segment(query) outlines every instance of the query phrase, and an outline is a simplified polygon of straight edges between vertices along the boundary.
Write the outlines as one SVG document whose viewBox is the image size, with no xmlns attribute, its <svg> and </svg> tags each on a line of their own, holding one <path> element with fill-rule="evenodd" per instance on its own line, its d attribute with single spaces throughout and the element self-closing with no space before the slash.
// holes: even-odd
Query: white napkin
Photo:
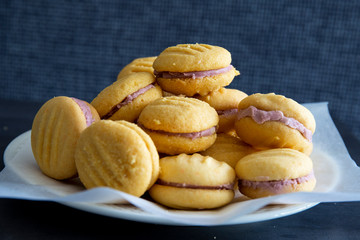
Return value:
<svg viewBox="0 0 360 240">
<path fill-rule="evenodd" d="M 57 181 L 49 178 L 41 173 L 33 157 L 30 141 L 30 130 L 12 141 L 7 148 L 4 155 L 5 167 L 0 174 L 0 198 L 14 198 L 32 200 L 53 201 L 66 204 L 77 203 L 85 204 L 114 203 L 129 203 L 148 213 L 172 222 L 191 225 L 217 225 L 251 213 L 271 203 L 293 204 L 300 203 L 333 202 L 360 201 L 360 169 L 350 157 L 338 131 L 333 122 L 328 111 L 327 103 L 304 104 L 313 114 L 316 120 L 317 128 L 313 137 L 314 149 L 311 157 L 314 163 L 314 172 L 317 179 L 317 184 L 314 192 L 303 192 L 286 194 L 251 200 L 245 198 L 238 193 L 233 202 L 226 206 L 218 209 L 194 211 L 172 210 L 144 198 L 140 198 L 112 189 L 103 187 L 89 190 L 85 190 L 78 179 L 63 181 Z"/>
</svg>

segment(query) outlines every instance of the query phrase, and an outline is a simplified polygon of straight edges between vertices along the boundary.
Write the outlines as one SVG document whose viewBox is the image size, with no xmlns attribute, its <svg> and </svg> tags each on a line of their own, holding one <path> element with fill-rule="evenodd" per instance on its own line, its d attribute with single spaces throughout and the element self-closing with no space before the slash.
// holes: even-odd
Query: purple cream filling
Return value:
<svg viewBox="0 0 360 240">
<path fill-rule="evenodd" d="M 193 184 L 181 183 L 169 182 L 159 179 L 158 179 L 156 183 L 156 184 L 173 187 L 182 188 L 196 189 L 213 190 L 233 190 L 234 186 L 234 183 L 225 184 L 214 186 L 195 185 Z"/>
<path fill-rule="evenodd" d="M 121 102 L 117 104 L 106 114 L 101 118 L 103 119 L 107 119 L 111 117 L 114 114 L 122 107 L 130 103 L 136 98 L 140 95 L 143 94 L 150 89 L 156 86 L 152 85 L 154 84 L 150 84 L 143 88 L 142 88 L 135 92 L 129 95 Z"/>
<path fill-rule="evenodd" d="M 83 101 L 72 97 L 71 99 L 75 101 L 77 103 L 84 115 L 86 120 L 86 123 L 87 127 L 89 126 L 95 121 L 92 115 L 92 113 L 90 107 Z"/>
<path fill-rule="evenodd" d="M 236 107 L 235 109 L 219 110 L 217 110 L 218 115 L 224 116 L 224 117 L 236 115 L 238 111 L 238 110 Z"/>
<path fill-rule="evenodd" d="M 246 117 L 251 117 L 256 123 L 261 124 L 268 121 L 278 121 L 282 123 L 291 128 L 298 130 L 307 140 L 311 142 L 312 140 L 312 134 L 311 130 L 307 129 L 304 125 L 295 119 L 293 118 L 285 117 L 283 113 L 280 111 L 266 111 L 258 109 L 253 106 L 247 107 L 249 108 L 239 110 L 237 117 L 239 119 Z"/>
<path fill-rule="evenodd" d="M 297 178 L 291 179 L 280 180 L 264 181 L 252 181 L 241 179 L 238 180 L 239 189 L 241 187 L 247 187 L 255 189 L 262 188 L 260 189 L 265 189 L 271 191 L 275 193 L 281 193 L 283 188 L 286 186 L 290 185 L 294 185 L 301 184 L 310 180 L 314 178 L 314 174 L 312 171 L 311 173 L 305 176 Z"/>
<path fill-rule="evenodd" d="M 215 133 L 216 133 L 216 126 L 198 132 L 186 133 L 176 133 L 168 132 L 160 130 L 154 130 L 146 128 L 143 125 L 139 124 L 138 124 L 140 127 L 149 131 L 167 135 L 170 136 L 175 136 L 189 138 L 194 139 L 202 137 L 210 136 Z"/>
<path fill-rule="evenodd" d="M 217 69 L 204 71 L 184 72 L 167 72 L 169 71 L 160 72 L 154 71 L 154 75 L 158 78 L 165 78 L 169 79 L 176 78 L 192 78 L 192 79 L 208 77 L 218 75 L 230 71 L 233 67 L 232 65 L 226 66 L 228 67 Z"/>
</svg>

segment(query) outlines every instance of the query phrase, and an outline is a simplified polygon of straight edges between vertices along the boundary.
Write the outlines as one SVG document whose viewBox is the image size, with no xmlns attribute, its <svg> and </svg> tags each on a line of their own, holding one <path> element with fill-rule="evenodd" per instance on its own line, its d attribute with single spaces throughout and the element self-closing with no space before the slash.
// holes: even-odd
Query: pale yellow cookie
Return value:
<svg viewBox="0 0 360 240">
<path fill-rule="evenodd" d="M 43 173 L 48 176 L 55 179 L 61 180 L 73 177 L 77 174 L 74 157 L 75 149 L 78 139 L 82 131 L 94 122 L 99 120 L 99 116 L 95 109 L 91 105 L 84 101 L 74 98 L 60 96 L 48 100 L 40 109 L 37 113 L 33 121 L 31 135 L 31 145 L 34 157 L 38 165 Z"/>
<path fill-rule="evenodd" d="M 153 74 L 154 70 L 152 66 L 154 61 L 157 58 L 155 57 L 146 57 L 142 58 L 139 58 L 135 59 L 123 68 L 119 73 L 117 77 L 117 79 L 130 74 L 140 72 L 147 72 Z"/>
<path fill-rule="evenodd" d="M 104 89 L 93 99 L 91 103 L 99 113 L 101 119 L 120 120 L 126 120 L 133 123 L 138 117 L 143 108 L 148 104 L 156 99 L 162 97 L 162 89 L 155 83 L 155 79 L 153 75 L 147 72 L 134 73 L 121 77 L 112 84 Z"/>
<path fill-rule="evenodd" d="M 165 97 L 155 100 L 144 108 L 138 119 L 138 123 L 153 140 L 159 152 L 174 155 L 182 153 L 193 153 L 204 150 L 212 145 L 216 138 L 216 129 L 218 122 L 218 116 L 215 110 L 206 103 L 197 99 L 184 97 L 170 96 L 172 97 Z"/>
<path fill-rule="evenodd" d="M 316 124 L 313 115 L 309 110 L 292 99 L 272 93 L 268 94 L 264 94 L 256 93 L 245 98 L 239 103 L 238 110 L 238 115 L 235 124 L 235 128 L 238 135 L 242 140 L 256 148 L 260 149 L 279 148 L 291 148 L 305 153 L 309 155 L 312 151 L 313 146 L 312 141 L 312 136 L 315 131 Z"/>
<path fill-rule="evenodd" d="M 216 160 L 210 157 L 206 157 L 199 154 L 188 155 L 184 154 L 175 156 L 160 158 L 160 166 L 161 170 L 158 180 L 149 191 L 151 197 L 157 202 L 169 207 L 180 209 L 207 209 L 220 207 L 229 203 L 233 200 L 234 196 L 233 188 L 235 179 L 235 171 L 228 164 Z"/>
<path fill-rule="evenodd" d="M 81 135 L 78 142 L 75 154 L 76 166 L 78 170 L 80 180 L 86 188 L 91 188 L 103 186 L 109 187 L 137 196 L 142 196 L 152 185 L 157 179 L 159 172 L 159 156 L 153 143 L 150 137 L 140 128 L 135 124 L 123 120 L 119 121 L 101 120 L 84 131 Z"/>
<path fill-rule="evenodd" d="M 256 198 L 291 192 L 308 191 L 312 191 L 316 184 L 316 179 L 313 172 L 313 164 L 311 159 L 307 155 L 295 150 L 286 148 L 261 151 L 247 155 L 238 162 L 235 168 L 236 173 L 239 180 L 238 186 L 241 193 L 251 198 Z"/>
<path fill-rule="evenodd" d="M 161 52 L 154 62 L 153 66 L 155 75 L 160 86 L 166 91 L 178 95 L 182 94 L 188 96 L 192 96 L 196 94 L 205 95 L 212 91 L 219 89 L 221 87 L 229 85 L 237 74 L 239 76 L 239 72 L 231 65 L 231 55 L 229 51 L 221 47 L 204 44 L 180 44 L 168 48 Z"/>
<path fill-rule="evenodd" d="M 237 162 L 245 156 L 256 151 L 256 150 L 249 145 L 245 143 L 238 138 L 229 135 L 224 133 L 220 133 L 222 134 L 217 134 L 216 142 L 210 147 L 204 151 L 199 153 L 205 156 L 210 156 L 219 161 L 227 162 L 231 167 L 235 168 Z"/>
<path fill-rule="evenodd" d="M 234 125 L 235 122 L 239 104 L 241 100 L 248 96 L 247 94 L 241 91 L 236 89 L 224 88 L 220 88 L 219 90 L 210 92 L 209 94 L 202 96 L 195 96 L 196 98 L 206 102 L 216 110 L 219 116 L 219 124 L 218 133 L 226 133 L 231 132 L 235 130 Z"/>
</svg>

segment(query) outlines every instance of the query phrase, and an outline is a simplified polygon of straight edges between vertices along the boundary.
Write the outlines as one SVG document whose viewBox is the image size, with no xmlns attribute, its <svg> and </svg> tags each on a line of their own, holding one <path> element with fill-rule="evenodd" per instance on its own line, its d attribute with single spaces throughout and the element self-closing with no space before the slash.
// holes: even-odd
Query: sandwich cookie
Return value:
<svg viewBox="0 0 360 240">
<path fill-rule="evenodd" d="M 236 118 L 238 110 L 238 105 L 242 99 L 248 96 L 247 94 L 239 90 L 235 89 L 223 88 L 218 89 L 220 90 L 210 92 L 210 93 L 204 96 L 195 96 L 196 98 L 206 102 L 216 110 L 219 116 L 219 124 L 218 133 L 226 133 L 234 131 L 234 125 Z"/>
<path fill-rule="evenodd" d="M 101 120 L 92 125 L 83 132 L 80 137 L 77 146 L 75 154 L 75 160 L 80 180 L 87 189 L 103 186 L 110 187 L 138 197 L 142 196 L 155 182 L 159 173 L 159 157 L 154 144 L 149 136 L 140 128 L 136 124 L 121 120 L 117 121 L 105 120 Z"/>
<path fill-rule="evenodd" d="M 178 95 L 182 94 L 188 96 L 192 96 L 196 94 L 205 95 L 212 91 L 213 91 L 230 84 L 236 75 L 240 74 L 231 64 L 231 55 L 229 51 L 221 47 L 203 44 L 180 44 L 168 48 L 161 52 L 154 62 L 153 66 L 155 75 L 160 86 L 166 91 Z"/>
<path fill-rule="evenodd" d="M 233 190 L 235 178 L 235 171 L 228 164 L 216 160 L 210 157 L 206 157 L 199 154 L 188 155 L 184 154 L 174 156 L 170 156 L 160 159 L 160 166 L 161 170 L 157 181 L 149 191 L 150 196 L 157 202 L 169 207 L 179 209 L 209 209 L 223 206 L 231 202 L 235 196 Z"/>
<path fill-rule="evenodd" d="M 139 117 L 137 123 L 153 140 L 159 152 L 171 155 L 174 155 L 182 153 L 193 153 L 204 150 L 209 147 L 215 142 L 216 136 L 216 130 L 218 122 L 218 116 L 215 110 L 207 103 L 197 99 L 184 97 L 171 96 L 158 99 L 149 104 L 144 108 Z"/>
<path fill-rule="evenodd" d="M 60 96 L 48 100 L 38 111 L 33 121 L 31 135 L 31 146 L 34 157 L 41 171 L 46 175 L 52 178 L 59 180 L 67 179 L 73 177 L 77 174 L 74 155 L 77 142 L 81 132 L 93 123 L 99 120 L 99 116 L 95 109 L 87 102 L 71 97 Z"/>
<path fill-rule="evenodd" d="M 162 97 L 162 89 L 155 83 L 155 79 L 153 75 L 147 72 L 138 72 L 140 73 L 135 73 L 121 77 L 111 85 L 102 90 L 91 103 L 99 113 L 101 119 L 120 120 L 126 120 L 133 123 L 137 118 L 144 107 L 155 99 Z"/>
<path fill-rule="evenodd" d="M 236 174 L 239 179 L 238 184 L 240 192 L 250 198 L 257 198 L 280 194 L 303 191 L 311 191 L 315 188 L 316 180 L 313 170 L 313 164 L 311 159 L 307 155 L 295 150 L 286 148 L 282 149 L 271 149 L 250 154 L 241 159 L 237 164 L 235 168 Z"/>
<path fill-rule="evenodd" d="M 147 72 L 153 74 L 154 70 L 152 66 L 154 61 L 157 58 L 155 57 L 146 57 L 142 58 L 138 58 L 134 60 L 124 67 L 119 73 L 117 77 L 117 79 L 130 74 L 140 72 Z"/>
<path fill-rule="evenodd" d="M 312 140 L 312 136 L 315 131 L 316 124 L 313 115 L 309 110 L 292 99 L 272 93 L 268 94 L 264 94 L 256 93 L 245 98 L 239 103 L 237 119 L 235 122 L 235 128 L 238 136 L 245 142 L 258 149 L 281 148 L 291 148 L 302 152 L 309 155 L 312 151 L 313 147 Z"/>
</svg>

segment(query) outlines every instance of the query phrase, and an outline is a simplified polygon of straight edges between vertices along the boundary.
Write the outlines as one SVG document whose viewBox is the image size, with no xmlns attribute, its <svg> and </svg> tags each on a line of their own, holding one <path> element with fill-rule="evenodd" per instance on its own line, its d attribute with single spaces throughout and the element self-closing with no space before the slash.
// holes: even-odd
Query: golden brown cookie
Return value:
<svg viewBox="0 0 360 240">
<path fill-rule="evenodd" d="M 218 116 L 215 110 L 206 103 L 197 99 L 184 97 L 170 96 L 172 97 L 164 97 L 156 100 L 146 106 L 141 113 L 138 119 L 138 123 L 150 136 L 153 140 L 159 152 L 172 155 L 183 153 L 193 153 L 204 150 L 212 145 L 216 138 L 216 129 L 218 122 Z"/>
<path fill-rule="evenodd" d="M 121 77 L 111 85 L 102 90 L 91 103 L 99 113 L 101 119 L 120 120 L 126 120 L 131 122 L 135 121 L 144 107 L 155 99 L 162 97 L 162 89 L 155 83 L 155 79 L 153 75 L 147 72 L 138 72 L 140 73 L 135 73 Z"/>
<path fill-rule="evenodd" d="M 206 102 L 216 110 L 219 116 L 219 124 L 218 133 L 226 133 L 234 131 L 234 125 L 238 109 L 238 105 L 242 99 L 248 96 L 247 94 L 241 91 L 236 89 L 224 88 L 220 88 L 219 90 L 210 92 L 209 94 L 202 96 L 195 96 L 196 98 Z"/>
<path fill-rule="evenodd" d="M 75 154 L 76 166 L 78 170 L 80 180 L 86 188 L 91 188 L 103 186 L 109 187 L 137 196 L 141 196 L 153 185 L 157 178 L 159 173 L 159 157 L 154 144 L 149 136 L 140 128 L 135 124 L 122 120 L 116 121 L 106 120 L 102 120 L 87 128 L 81 135 L 78 142 Z"/>
<path fill-rule="evenodd" d="M 240 74 L 231 64 L 231 55 L 229 51 L 221 47 L 204 44 L 180 44 L 168 48 L 161 52 L 154 62 L 153 66 L 155 75 L 160 86 L 166 91 L 178 95 L 182 94 L 188 96 L 192 96 L 196 94 L 205 95 L 212 91 L 213 91 L 230 84 L 236 75 Z"/>
<path fill-rule="evenodd" d="M 256 151 L 256 150 L 236 137 L 234 137 L 224 133 L 221 133 L 217 135 L 215 143 L 210 147 L 204 151 L 199 153 L 205 156 L 210 156 L 219 161 L 227 162 L 231 167 L 235 168 L 236 163 L 242 158 L 247 155 Z"/>
<path fill-rule="evenodd" d="M 272 93 L 268 94 L 264 94 L 256 93 L 245 98 L 239 103 L 238 110 L 238 115 L 235 124 L 235 128 L 238 135 L 243 141 L 258 149 L 281 148 L 291 148 L 305 153 L 309 155 L 312 151 L 313 146 L 312 141 L 312 136 L 315 130 L 316 125 L 315 120 L 312 114 L 309 110 L 292 99 Z"/>
<path fill-rule="evenodd" d="M 207 209 L 220 207 L 229 203 L 234 199 L 234 192 L 233 190 L 235 178 L 235 171 L 228 164 L 216 160 L 210 157 L 206 157 L 199 154 L 188 155 L 184 154 L 175 156 L 160 158 L 160 166 L 161 170 L 158 180 L 149 191 L 151 197 L 156 201 L 166 206 L 179 209 Z"/>
<path fill-rule="evenodd" d="M 157 58 L 155 57 L 146 57 L 142 58 L 139 58 L 135 59 L 123 68 L 119 73 L 117 77 L 117 79 L 130 74 L 140 72 L 147 72 L 153 74 L 154 70 L 152 66 L 154 61 Z"/>
<path fill-rule="evenodd" d="M 312 191 L 316 184 L 316 179 L 313 172 L 313 164 L 311 159 L 307 155 L 295 150 L 286 148 L 282 149 L 281 148 L 262 151 L 247 155 L 238 162 L 235 168 L 236 173 L 239 180 L 238 184 L 240 192 L 251 198 L 256 198 L 263 197 L 285 193 L 304 191 Z"/>
<path fill-rule="evenodd" d="M 38 111 L 33 121 L 31 135 L 31 145 L 34 157 L 38 165 L 43 173 L 52 178 L 60 180 L 70 178 L 75 176 L 77 172 L 74 157 L 75 149 L 80 133 L 94 122 L 99 120 L 99 116 L 95 109 L 91 105 L 84 101 L 74 98 L 60 96 L 48 100 Z"/>
</svg>

